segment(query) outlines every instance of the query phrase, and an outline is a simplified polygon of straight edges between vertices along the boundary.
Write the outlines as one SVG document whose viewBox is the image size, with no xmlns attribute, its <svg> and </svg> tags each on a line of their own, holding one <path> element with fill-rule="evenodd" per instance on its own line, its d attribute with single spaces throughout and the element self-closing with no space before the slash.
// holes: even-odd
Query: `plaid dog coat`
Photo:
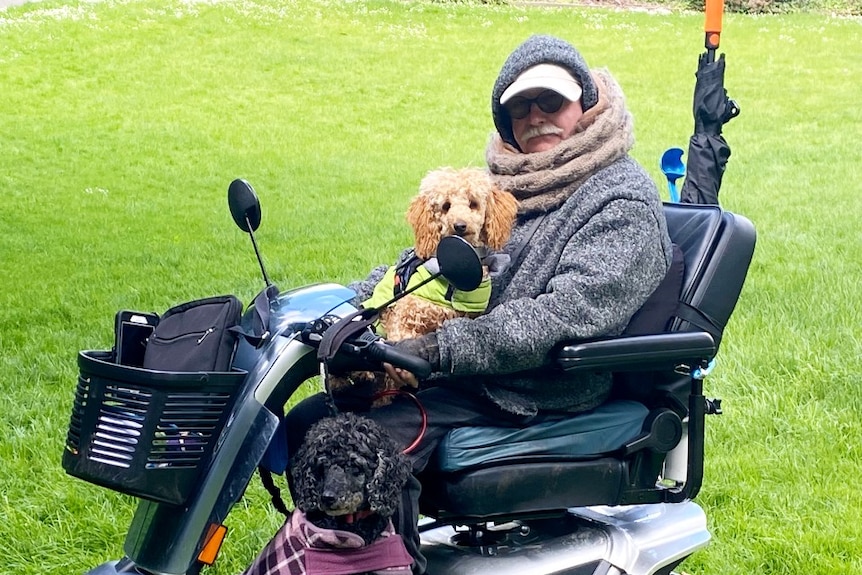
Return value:
<svg viewBox="0 0 862 575">
<path fill-rule="evenodd" d="M 411 575 L 412 558 L 407 551 L 400 536 L 395 533 L 391 521 L 378 539 L 368 545 L 358 534 L 345 531 L 319 528 L 309 521 L 301 511 L 295 510 L 246 571 L 242 575 L 352 575 L 370 573 L 377 575 Z"/>
</svg>

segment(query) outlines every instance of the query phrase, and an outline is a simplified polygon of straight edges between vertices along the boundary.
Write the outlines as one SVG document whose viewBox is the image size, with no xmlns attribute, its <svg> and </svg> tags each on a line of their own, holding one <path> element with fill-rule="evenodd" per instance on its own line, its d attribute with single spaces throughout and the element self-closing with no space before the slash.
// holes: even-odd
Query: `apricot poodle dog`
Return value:
<svg viewBox="0 0 862 575">
<path fill-rule="evenodd" d="M 420 283 L 436 272 L 436 251 L 439 241 L 446 236 L 460 236 L 476 249 L 480 256 L 487 252 L 501 250 L 509 239 L 519 205 L 512 195 L 498 188 L 485 170 L 474 168 L 441 168 L 428 173 L 421 182 L 419 191 L 409 206 L 407 220 L 414 230 L 415 241 L 413 256 L 391 268 L 375 288 L 372 296 L 363 305 L 377 306 L 389 301 L 395 294 Z M 464 316 L 475 317 L 485 312 L 490 294 L 490 280 L 485 266 L 483 282 L 478 289 L 471 292 L 461 292 L 440 277 L 405 296 L 381 311 L 377 332 L 391 342 L 418 337 L 437 330 L 447 319 Z M 334 392 L 353 385 L 374 397 L 373 406 L 388 404 L 398 385 L 382 372 L 365 371 L 329 377 L 329 389 Z"/>
<path fill-rule="evenodd" d="M 407 220 L 414 231 L 416 257 L 425 262 L 434 258 L 439 241 L 444 237 L 453 235 L 462 237 L 482 255 L 487 251 L 500 251 L 509 239 L 518 206 L 514 196 L 496 187 L 487 171 L 476 168 L 441 168 L 428 173 L 420 184 L 419 192 L 412 201 L 407 212 Z M 443 302 L 420 291 L 406 296 L 382 312 L 381 324 L 389 342 L 413 338 L 435 331 L 448 319 L 461 316 L 476 316 L 484 311 L 491 288 L 488 284 L 483 286 L 485 299 L 474 301 L 472 305 L 459 305 L 456 294 Z"/>
</svg>

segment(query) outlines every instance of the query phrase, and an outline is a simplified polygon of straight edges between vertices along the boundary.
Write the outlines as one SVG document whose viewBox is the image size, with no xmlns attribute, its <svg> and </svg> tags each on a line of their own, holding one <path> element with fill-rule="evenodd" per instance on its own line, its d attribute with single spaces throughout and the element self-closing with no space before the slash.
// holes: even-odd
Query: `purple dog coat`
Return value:
<svg viewBox="0 0 862 575">
<path fill-rule="evenodd" d="M 358 535 L 347 531 L 323 529 L 312 524 L 301 511 L 295 510 L 246 571 L 242 575 L 353 575 L 361 573 L 374 573 L 378 575 L 410 575 L 412 560 L 400 536 L 395 533 L 391 521 L 377 540 L 368 544 Z"/>
</svg>

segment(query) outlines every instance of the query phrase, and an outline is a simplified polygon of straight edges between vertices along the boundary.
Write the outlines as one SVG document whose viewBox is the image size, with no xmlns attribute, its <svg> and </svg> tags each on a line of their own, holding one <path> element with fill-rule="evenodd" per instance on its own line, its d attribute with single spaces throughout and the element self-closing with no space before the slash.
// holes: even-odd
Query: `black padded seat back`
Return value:
<svg viewBox="0 0 862 575">
<path fill-rule="evenodd" d="M 671 241 L 679 247 L 683 254 L 685 266 L 681 295 L 681 299 L 686 299 L 687 295 L 691 293 L 697 283 L 703 276 L 703 270 L 708 264 L 707 260 L 712 249 L 712 245 L 720 228 L 722 211 L 718 206 L 696 206 L 688 204 L 664 203 L 664 210 L 668 231 Z"/>
<path fill-rule="evenodd" d="M 686 261 L 677 319 L 672 323 L 670 331 L 687 331 L 704 330 L 711 332 L 718 348 L 724 330 L 739 297 L 754 250 L 756 233 L 752 224 L 747 218 L 722 210 L 716 206 L 685 204 L 666 204 L 664 209 L 671 240 L 682 249 Z"/>
<path fill-rule="evenodd" d="M 756 235 L 753 225 L 747 218 L 723 210 L 715 205 L 664 203 L 664 209 L 670 238 L 683 252 L 685 266 L 676 317 L 670 324 L 668 331 L 708 331 L 712 336 L 718 350 L 724 331 L 740 294 L 754 250 Z M 652 406 L 661 405 L 672 395 L 684 403 L 690 386 L 688 377 L 671 371 L 643 373 L 639 378 L 627 373 L 615 375 L 615 393 L 622 397 L 636 399 Z"/>
<path fill-rule="evenodd" d="M 665 203 L 664 208 L 669 236 L 675 247 L 674 257 L 682 260 L 681 280 L 678 271 L 673 285 L 662 285 L 656 290 L 671 289 L 676 291 L 666 296 L 674 301 L 667 314 L 669 318 L 661 329 L 652 324 L 648 329 L 638 329 L 639 318 L 643 308 L 636 313 L 626 330 L 625 335 L 636 335 L 693 329 L 692 324 L 679 319 L 678 314 L 687 312 L 691 315 L 697 315 L 685 305 L 698 290 L 699 283 L 705 276 L 710 264 L 709 259 L 714 250 L 714 245 L 721 230 L 722 210 L 717 206 Z M 664 371 L 620 372 L 614 374 L 613 398 L 634 399 L 652 407 L 661 404 L 666 400 L 654 397 L 656 389 L 663 389 L 677 396 L 673 390 L 679 389 L 680 400 L 687 393 L 688 377 L 668 370 Z M 668 275 L 674 274 L 673 266 L 679 264 L 675 261 Z M 669 282 L 667 276 L 663 282 Z M 656 298 L 654 293 L 650 299 Z"/>
</svg>

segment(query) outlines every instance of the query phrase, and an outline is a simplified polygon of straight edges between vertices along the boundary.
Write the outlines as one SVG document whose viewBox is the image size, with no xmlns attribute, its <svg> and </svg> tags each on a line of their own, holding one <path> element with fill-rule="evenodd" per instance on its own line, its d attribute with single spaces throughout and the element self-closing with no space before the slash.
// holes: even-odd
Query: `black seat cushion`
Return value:
<svg viewBox="0 0 862 575">
<path fill-rule="evenodd" d="M 603 503 L 615 504 L 619 499 L 627 478 L 627 463 L 617 458 L 606 457 L 588 461 L 567 461 L 513 464 L 502 467 L 480 468 L 471 472 L 442 474 L 430 468 L 420 477 L 423 487 L 420 508 L 423 514 L 440 518 L 453 516 L 479 519 L 561 511 L 569 508 Z"/>
<path fill-rule="evenodd" d="M 633 401 L 612 401 L 604 404 L 589 412 L 573 417 L 558 416 L 523 428 L 489 427 L 465 427 L 453 430 L 446 435 L 435 453 L 439 471 L 452 472 L 496 464 L 528 461 L 593 459 L 617 450 L 641 433 L 644 423 L 649 411 L 643 404 Z"/>
</svg>

